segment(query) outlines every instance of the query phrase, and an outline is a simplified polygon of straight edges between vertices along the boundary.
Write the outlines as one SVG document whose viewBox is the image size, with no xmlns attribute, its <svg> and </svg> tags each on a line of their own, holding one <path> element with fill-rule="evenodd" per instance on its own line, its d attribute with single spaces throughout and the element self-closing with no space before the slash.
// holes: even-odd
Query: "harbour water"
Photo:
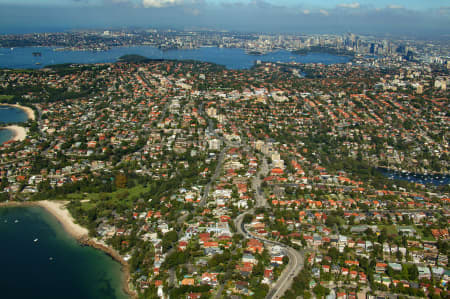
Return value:
<svg viewBox="0 0 450 299">
<path fill-rule="evenodd" d="M 163 51 L 155 47 L 149 46 L 133 46 L 131 47 L 116 47 L 106 51 L 54 51 L 55 48 L 47 47 L 5 48 L 0 48 L 0 68 L 30 68 L 34 69 L 41 68 L 47 65 L 69 63 L 108 63 L 115 62 L 122 56 L 128 54 L 138 54 L 153 59 L 195 60 L 214 63 L 226 66 L 229 69 L 247 69 L 253 66 L 256 60 L 275 62 L 291 62 L 332 64 L 349 62 L 351 58 L 347 56 L 341 56 L 324 53 L 309 53 L 306 55 L 297 55 L 285 50 L 281 50 L 262 55 L 252 55 L 245 53 L 244 49 L 228 48 L 208 47 L 187 50 L 181 49 Z M 34 56 L 32 52 L 39 52 L 42 56 Z"/>
<path fill-rule="evenodd" d="M 450 184 L 450 175 L 434 174 L 420 174 L 405 172 L 390 170 L 382 168 L 379 168 L 379 171 L 385 176 L 392 179 L 408 181 L 409 182 L 417 183 L 425 185 L 430 185 L 441 186 Z"/>
<path fill-rule="evenodd" d="M 27 117 L 26 113 L 22 110 L 14 107 L 2 106 L 0 106 L 0 125 L 10 123 L 19 123 L 27 121 Z M 13 133 L 9 130 L 5 129 L 1 129 L 3 130 L 0 130 L 0 144 L 1 144 L 9 140 L 13 137 Z"/>
<path fill-rule="evenodd" d="M 73 298 L 113 298 L 122 299 L 127 297 L 122 290 L 122 274 L 120 264 L 104 253 L 91 247 L 84 247 L 66 233 L 61 225 L 55 218 L 39 207 L 2 207 L 0 212 L 0 254 L 2 262 L 2 269 L 0 279 L 1 298 L 44 298 L 48 299 Z"/>
<path fill-rule="evenodd" d="M 128 297 L 123 291 L 121 265 L 103 252 L 94 248 L 81 246 L 77 241 L 66 233 L 60 223 L 51 215 L 41 208 L 37 207 L 0 207 L 0 252 L 2 269 L 0 279 L 1 298 L 12 298 L 16 299 L 41 298 L 51 299 L 68 298 L 115 298 L 122 299 Z M 25 122 L 28 118 L 24 111 L 14 107 L 0 106 L 0 124 Z M 8 130 L 0 130 L 0 143 L 10 140 L 13 134 Z"/>
</svg>

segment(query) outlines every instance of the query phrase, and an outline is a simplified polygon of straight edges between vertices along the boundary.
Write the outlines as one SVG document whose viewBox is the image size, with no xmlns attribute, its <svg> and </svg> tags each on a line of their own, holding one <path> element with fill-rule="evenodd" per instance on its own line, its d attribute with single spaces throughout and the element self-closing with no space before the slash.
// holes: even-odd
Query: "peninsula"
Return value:
<svg viewBox="0 0 450 299">
<path fill-rule="evenodd" d="M 0 145 L 1 201 L 35 202 L 53 213 L 76 238 L 86 239 L 87 244 L 103 249 L 127 266 L 129 292 L 143 298 L 217 298 L 231 296 L 258 298 L 289 298 L 335 295 L 341 298 L 359 296 L 373 298 L 387 294 L 422 297 L 446 295 L 448 282 L 450 170 L 449 166 L 448 71 L 444 65 L 407 59 L 397 54 L 386 57 L 356 57 L 352 62 L 341 64 L 257 62 L 250 70 L 230 70 L 218 65 L 196 61 L 146 60 L 133 55 L 120 62 L 85 65 L 63 65 L 55 69 L 19 71 L 0 70 L 1 94 L 14 94 L 24 104 L 36 107 L 39 116 L 29 122 L 28 138 L 22 141 Z"/>
</svg>

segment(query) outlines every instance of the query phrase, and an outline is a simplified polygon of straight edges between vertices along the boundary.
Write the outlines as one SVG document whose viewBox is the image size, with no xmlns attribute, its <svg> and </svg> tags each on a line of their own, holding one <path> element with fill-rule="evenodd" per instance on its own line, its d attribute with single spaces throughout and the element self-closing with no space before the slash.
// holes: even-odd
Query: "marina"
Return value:
<svg viewBox="0 0 450 299">
<path fill-rule="evenodd" d="M 383 168 L 377 168 L 382 174 L 390 179 L 400 180 L 427 185 L 432 185 L 439 186 L 446 185 L 450 184 L 450 175 L 446 174 L 430 174 L 426 173 L 420 174 L 418 173 L 408 172 L 404 170 L 400 171 L 391 170 Z"/>
</svg>

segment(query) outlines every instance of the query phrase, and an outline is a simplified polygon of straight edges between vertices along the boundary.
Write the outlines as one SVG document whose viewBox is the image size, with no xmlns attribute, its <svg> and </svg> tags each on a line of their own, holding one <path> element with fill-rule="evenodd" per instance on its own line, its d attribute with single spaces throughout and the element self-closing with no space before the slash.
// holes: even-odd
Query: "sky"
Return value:
<svg viewBox="0 0 450 299">
<path fill-rule="evenodd" d="M 329 33 L 389 34 L 398 35 L 450 37 L 450 0 L 352 0 L 348 1 L 342 0 L 0 0 L 0 34 L 67 30 L 74 29 L 90 29 L 131 27 L 154 28 L 197 29 L 201 28 L 261 32 Z"/>
</svg>

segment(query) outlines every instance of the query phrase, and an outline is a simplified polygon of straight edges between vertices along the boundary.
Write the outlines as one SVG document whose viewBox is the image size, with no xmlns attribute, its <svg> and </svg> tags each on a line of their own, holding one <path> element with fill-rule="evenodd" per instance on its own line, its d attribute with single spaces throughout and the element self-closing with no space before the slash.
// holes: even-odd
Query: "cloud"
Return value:
<svg viewBox="0 0 450 299">
<path fill-rule="evenodd" d="M 352 3 L 347 3 L 349 4 L 345 3 L 339 4 L 336 6 L 342 8 L 347 8 L 356 9 L 360 8 L 360 3 L 356 2 Z"/>
<path fill-rule="evenodd" d="M 174 6 L 183 4 L 183 0 L 142 0 L 142 5 L 147 8 L 153 7 L 154 8 L 160 8 Z"/>
<path fill-rule="evenodd" d="M 103 3 L 106 5 L 128 5 L 132 6 L 135 4 L 130 0 L 103 0 Z"/>
<path fill-rule="evenodd" d="M 446 7 L 440 7 L 439 10 L 439 14 L 445 16 L 450 15 L 450 6 Z"/>
<path fill-rule="evenodd" d="M 400 5 L 392 4 L 390 5 L 388 5 L 387 8 L 392 9 L 403 9 L 404 7 Z"/>
<path fill-rule="evenodd" d="M 185 13 L 190 15 L 197 16 L 201 14 L 201 13 L 200 9 L 196 8 L 185 8 L 184 11 Z"/>
<path fill-rule="evenodd" d="M 273 4 L 264 0 L 253 0 L 248 3 L 249 7 L 255 7 L 261 9 L 275 9 L 284 8 L 284 6 L 278 5 Z"/>
<path fill-rule="evenodd" d="M 218 4 L 222 7 L 227 8 L 244 7 L 246 5 L 242 2 L 221 2 Z"/>
<path fill-rule="evenodd" d="M 327 16 L 329 16 L 329 12 L 323 9 L 320 9 L 319 11 L 322 15 Z"/>
</svg>

